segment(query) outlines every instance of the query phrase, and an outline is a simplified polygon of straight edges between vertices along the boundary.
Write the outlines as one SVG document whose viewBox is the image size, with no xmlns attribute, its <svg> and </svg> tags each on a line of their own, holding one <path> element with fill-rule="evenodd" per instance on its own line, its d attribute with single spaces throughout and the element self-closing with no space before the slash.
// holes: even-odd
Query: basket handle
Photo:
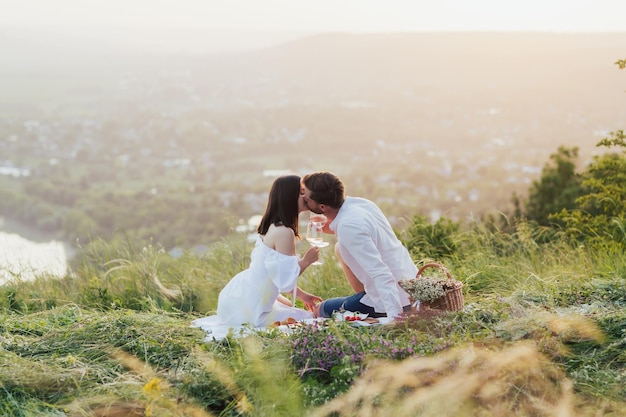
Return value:
<svg viewBox="0 0 626 417">
<path fill-rule="evenodd" d="M 449 272 L 447 268 L 446 268 L 442 265 L 438 263 L 430 262 L 432 263 L 427 263 L 422 266 L 418 271 L 416 277 L 416 278 L 420 278 L 423 271 L 426 269 L 431 267 L 435 267 L 443 271 L 446 275 L 449 280 L 454 280 Z"/>
</svg>

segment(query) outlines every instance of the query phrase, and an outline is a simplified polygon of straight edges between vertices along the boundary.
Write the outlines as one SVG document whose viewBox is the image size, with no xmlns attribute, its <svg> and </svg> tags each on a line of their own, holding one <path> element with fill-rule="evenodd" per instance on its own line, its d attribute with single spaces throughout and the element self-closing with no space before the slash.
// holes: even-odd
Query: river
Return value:
<svg viewBox="0 0 626 417">
<path fill-rule="evenodd" d="M 12 280 L 31 280 L 38 276 L 62 277 L 67 273 L 69 249 L 65 243 L 46 236 L 34 230 L 30 230 L 26 227 L 5 221 L 0 216 L 0 285 Z"/>
</svg>

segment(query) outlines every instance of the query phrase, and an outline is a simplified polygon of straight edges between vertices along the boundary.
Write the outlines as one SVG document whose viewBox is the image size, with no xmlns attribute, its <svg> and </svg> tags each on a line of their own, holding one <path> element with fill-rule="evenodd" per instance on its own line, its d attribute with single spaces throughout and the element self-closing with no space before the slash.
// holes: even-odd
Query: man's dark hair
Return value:
<svg viewBox="0 0 626 417">
<path fill-rule="evenodd" d="M 303 183 L 306 188 L 311 191 L 310 198 L 317 203 L 327 205 L 334 208 L 339 208 L 342 206 L 345 199 L 345 190 L 343 182 L 334 174 L 330 172 L 315 172 L 304 176 L 302 180 Z"/>
</svg>

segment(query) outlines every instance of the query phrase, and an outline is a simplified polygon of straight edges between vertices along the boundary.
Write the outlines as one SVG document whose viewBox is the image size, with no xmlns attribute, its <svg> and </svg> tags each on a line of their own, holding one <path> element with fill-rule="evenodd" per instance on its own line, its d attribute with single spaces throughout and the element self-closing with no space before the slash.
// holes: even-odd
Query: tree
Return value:
<svg viewBox="0 0 626 417">
<path fill-rule="evenodd" d="M 622 148 L 621 153 L 610 153 L 595 157 L 588 169 L 581 184 L 582 190 L 581 195 L 576 201 L 576 208 L 572 210 L 563 210 L 552 218 L 559 219 L 565 223 L 567 233 L 577 239 L 610 240 L 626 243 L 626 137 L 623 130 L 610 132 L 609 136 L 600 141 L 597 145 L 609 148 L 616 147 Z M 626 59 L 620 59 L 614 63 L 621 69 L 626 69 Z"/>
<path fill-rule="evenodd" d="M 615 146 L 623 148 L 621 153 L 608 153 L 600 156 L 596 156 L 583 176 L 583 180 L 581 184 L 581 195 L 576 201 L 576 208 L 562 211 L 551 217 L 561 220 L 565 225 L 567 233 L 577 239 L 582 240 L 590 238 L 603 240 L 607 239 L 620 242 L 626 242 L 626 138 L 623 131 L 611 132 L 609 137 L 602 140 L 596 145 L 609 148 Z"/>
<path fill-rule="evenodd" d="M 554 223 L 556 219 L 550 216 L 563 210 L 573 210 L 576 206 L 576 200 L 580 193 L 580 176 L 576 174 L 576 160 L 578 156 L 578 147 L 568 148 L 561 146 L 556 153 L 550 156 L 551 161 L 544 166 L 540 180 L 534 181 L 529 192 L 529 197 L 521 214 L 529 220 L 534 221 L 542 226 L 548 226 Z"/>
<path fill-rule="evenodd" d="M 525 213 L 520 209 L 521 203 L 514 198 L 517 214 L 544 226 L 562 225 L 567 234 L 578 240 L 593 240 L 626 242 L 626 140 L 623 130 L 611 132 L 608 137 L 600 141 L 597 146 L 623 148 L 621 153 L 606 153 L 600 156 L 596 156 L 585 172 L 579 175 L 575 173 L 575 159 L 578 155 L 578 148 L 568 149 L 561 146 L 557 153 L 551 156 L 552 164 L 547 164 L 543 170 L 541 179 L 533 183 L 529 193 L 529 198 L 525 206 Z M 619 60 L 615 63 L 622 69 L 626 68 L 626 60 Z"/>
</svg>

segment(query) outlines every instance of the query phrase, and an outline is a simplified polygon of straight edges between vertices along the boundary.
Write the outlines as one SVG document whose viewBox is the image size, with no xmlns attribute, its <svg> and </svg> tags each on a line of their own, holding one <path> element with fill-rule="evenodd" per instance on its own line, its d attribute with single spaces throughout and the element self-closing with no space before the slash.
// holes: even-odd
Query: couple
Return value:
<svg viewBox="0 0 626 417">
<path fill-rule="evenodd" d="M 399 279 L 417 276 L 417 268 L 406 249 L 398 239 L 382 211 L 372 202 L 362 198 L 346 197 L 343 182 L 331 172 L 317 172 L 303 176 L 287 175 L 277 178 L 271 188 L 266 210 L 257 230 L 258 234 L 249 268 L 236 275 L 219 294 L 217 315 L 195 320 L 191 325 L 213 333 L 214 338 L 230 327 L 250 324 L 256 327 L 265 327 L 277 321 L 283 321 L 290 317 L 300 320 L 314 317 L 331 317 L 334 311 L 345 310 L 366 313 L 370 316 L 395 318 L 410 308 L 409 295 L 397 285 Z M 353 295 L 325 300 L 297 288 L 297 277 L 319 257 L 319 248 L 312 247 L 300 258 L 296 253 L 296 241 L 299 237 L 298 228 L 298 214 L 307 210 L 320 217 L 325 217 L 324 232 L 337 235 L 335 252 L 347 279 L 354 291 Z M 295 308 L 290 300 L 280 293 L 291 293 L 305 304 L 306 310 Z"/>
</svg>

